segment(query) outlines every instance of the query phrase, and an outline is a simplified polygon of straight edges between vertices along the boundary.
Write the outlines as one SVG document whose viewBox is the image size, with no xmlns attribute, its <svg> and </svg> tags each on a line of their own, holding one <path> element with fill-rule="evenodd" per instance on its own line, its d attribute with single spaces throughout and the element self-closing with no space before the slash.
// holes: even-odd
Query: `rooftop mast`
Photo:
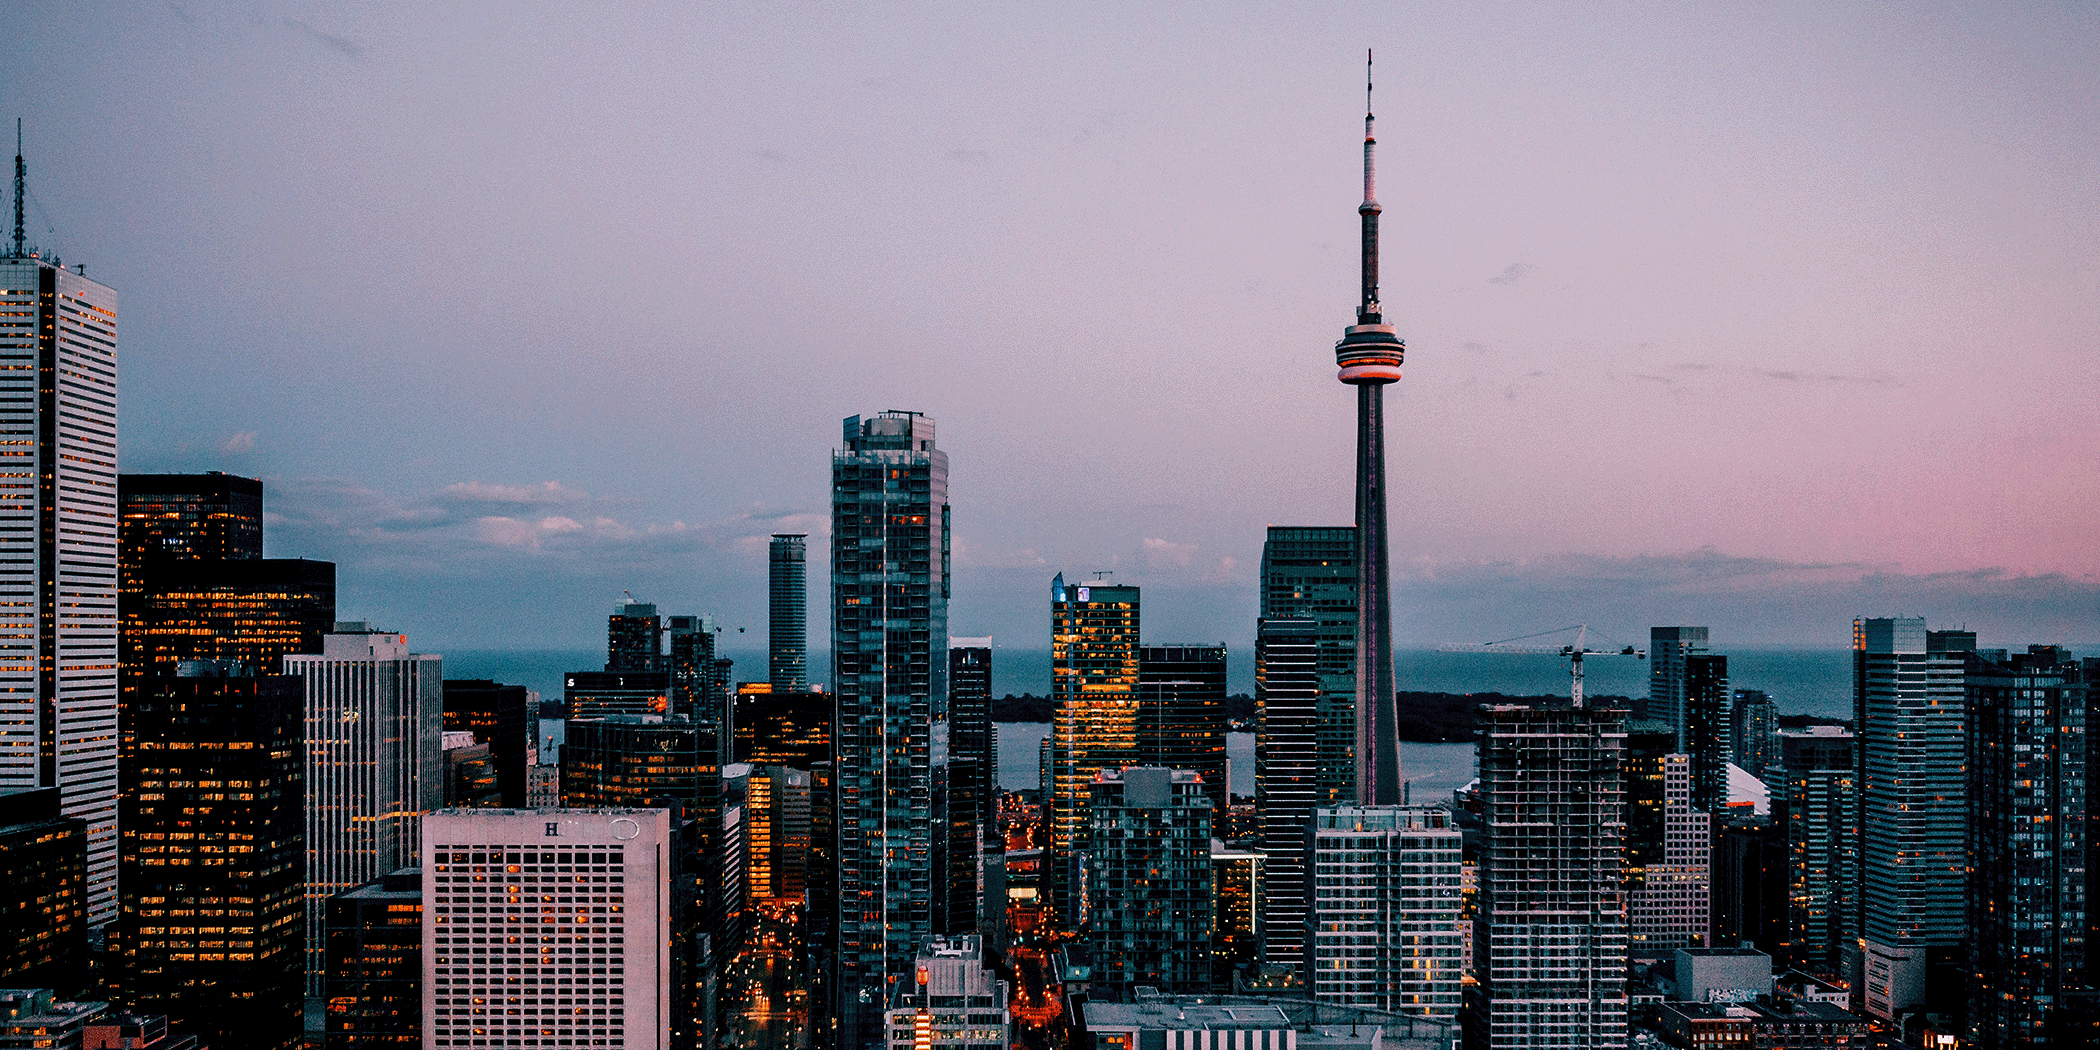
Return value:
<svg viewBox="0 0 2100 1050">
<path fill-rule="evenodd" d="M 17 154 L 15 160 L 14 193 L 14 220 L 12 258 L 26 258 L 25 242 L 26 238 L 24 205 L 26 190 L 26 165 L 22 150 L 22 120 L 18 116 L 17 139 Z"/>
</svg>

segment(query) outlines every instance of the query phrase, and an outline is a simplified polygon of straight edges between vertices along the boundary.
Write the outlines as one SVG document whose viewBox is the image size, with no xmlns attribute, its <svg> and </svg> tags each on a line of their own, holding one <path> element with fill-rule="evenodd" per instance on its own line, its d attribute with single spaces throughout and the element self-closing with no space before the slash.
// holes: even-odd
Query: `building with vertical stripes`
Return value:
<svg viewBox="0 0 2100 1050">
<path fill-rule="evenodd" d="M 1138 762 L 1139 635 L 1141 615 L 1140 588 L 1099 582 L 1068 585 L 1060 572 L 1052 581 L 1052 796 L 1046 800 L 1051 837 L 1054 921 L 1064 930 L 1077 932 L 1086 921 L 1085 873 L 1071 863 L 1086 829 L 1086 809 L 1093 779 L 1102 769 L 1118 769 Z"/>
<path fill-rule="evenodd" d="M 1261 848 L 1266 855 L 1261 893 L 1262 962 L 1297 972 L 1302 967 L 1306 917 L 1304 870 L 1305 845 L 1319 795 L 1319 625 L 1311 618 L 1291 617 L 1259 621 L 1256 642 L 1256 696 L 1258 721 L 1256 745 L 1256 789 Z"/>
<path fill-rule="evenodd" d="M 852 416 L 843 421 L 843 445 L 832 458 L 832 623 L 836 820 L 834 916 L 822 919 L 821 957 L 830 960 L 830 1042 L 854 1048 L 882 1042 L 888 1009 L 908 992 L 917 953 L 933 935 L 933 873 L 937 780 L 944 776 L 948 716 L 947 659 L 950 541 L 947 453 L 935 446 L 935 421 L 921 413 L 890 411 L 868 418 Z"/>
<path fill-rule="evenodd" d="M 322 653 L 284 656 L 284 672 L 303 678 L 306 740 L 305 794 L 307 995 L 319 996 L 325 968 L 325 905 L 329 897 L 416 862 L 422 815 L 441 806 L 444 792 L 441 740 L 443 691 L 441 657 L 410 652 L 406 635 L 373 631 L 365 622 L 343 622 L 324 638 Z"/>
<path fill-rule="evenodd" d="M 0 788 L 58 787 L 64 815 L 84 820 L 88 829 L 88 923 L 99 928 L 117 914 L 118 784 L 117 292 L 26 250 L 19 236 L 0 262 L 0 479 Z"/>
<path fill-rule="evenodd" d="M 1975 647 L 1973 631 L 1929 632 L 1924 618 L 1864 618 L 1854 621 L 1855 701 L 1862 806 L 1858 825 L 1861 890 L 1858 898 L 1861 955 L 1853 1005 L 1867 1015 L 1893 1021 L 1901 1011 L 1924 1004 L 1951 1017 L 1965 962 L 1968 788 L 1965 766 L 1965 663 Z"/>
</svg>

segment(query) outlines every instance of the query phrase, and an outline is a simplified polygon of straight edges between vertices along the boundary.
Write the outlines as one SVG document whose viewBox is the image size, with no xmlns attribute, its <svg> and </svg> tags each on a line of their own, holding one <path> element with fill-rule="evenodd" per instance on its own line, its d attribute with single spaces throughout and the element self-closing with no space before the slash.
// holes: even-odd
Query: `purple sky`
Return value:
<svg viewBox="0 0 2100 1050">
<path fill-rule="evenodd" d="M 1048 576 L 1108 569 L 1146 588 L 1146 639 L 1249 641 L 1263 525 L 1348 522 L 1354 407 L 1330 353 L 1354 306 L 1362 48 L 1378 47 L 1385 304 L 1412 352 L 1388 403 L 1398 645 L 1482 639 L 1586 621 L 1627 638 L 1656 623 L 1710 623 L 1716 644 L 1847 644 L 1850 616 L 1917 614 L 1978 629 L 1987 644 L 2100 640 L 2100 9 L 2090 5 L 1096 5 L 555 5 L 215 4 L 28 5 L 10 13 L 0 112 L 25 118 L 34 239 L 121 291 L 126 471 L 230 470 L 267 480 L 271 554 L 340 561 L 344 612 L 409 632 L 420 647 L 596 645 L 620 591 L 763 633 L 765 535 L 823 531 L 839 417 L 901 407 L 934 414 L 951 459 L 957 545 L 954 632 L 1046 647 Z M 813 640 L 824 637 L 822 560 L 812 560 Z"/>
</svg>

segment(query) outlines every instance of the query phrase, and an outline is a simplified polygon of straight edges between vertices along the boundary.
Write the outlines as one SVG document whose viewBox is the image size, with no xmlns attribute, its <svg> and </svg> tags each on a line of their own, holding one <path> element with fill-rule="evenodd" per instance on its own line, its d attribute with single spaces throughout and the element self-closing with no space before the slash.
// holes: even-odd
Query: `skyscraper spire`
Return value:
<svg viewBox="0 0 2100 1050">
<path fill-rule="evenodd" d="M 25 243 L 26 239 L 24 205 L 26 190 L 26 165 L 22 148 L 22 120 L 18 116 L 17 139 L 17 154 L 15 159 L 13 248 L 10 258 L 26 258 Z"/>
<path fill-rule="evenodd" d="M 1391 325 L 1384 323 L 1378 292 L 1378 218 L 1381 208 L 1375 198 L 1375 145 L 1367 52 L 1367 95 L 1364 199 L 1358 208 L 1362 231 L 1361 299 L 1355 325 L 1349 326 L 1335 348 L 1340 381 L 1358 388 L 1358 428 L 1355 527 L 1357 579 L 1356 714 L 1357 802 L 1366 805 L 1397 805 L 1403 803 L 1403 783 L 1400 777 L 1395 683 L 1392 663 L 1383 427 L 1383 386 L 1400 379 L 1404 347 Z"/>
</svg>

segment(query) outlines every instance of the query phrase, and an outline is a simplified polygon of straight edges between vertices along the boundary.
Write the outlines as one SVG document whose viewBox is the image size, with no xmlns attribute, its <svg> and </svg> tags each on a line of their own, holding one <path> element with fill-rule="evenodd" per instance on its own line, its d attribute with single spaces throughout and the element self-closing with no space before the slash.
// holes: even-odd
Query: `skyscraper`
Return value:
<svg viewBox="0 0 2100 1050">
<path fill-rule="evenodd" d="M 0 980 L 12 986 L 58 989 L 64 997 L 85 987 L 88 965 L 86 910 L 87 838 L 85 822 L 61 814 L 61 791 L 56 787 L 0 789 L 0 870 L 7 873 L 5 889 L 0 889 Z"/>
<path fill-rule="evenodd" d="M 2086 987 L 2089 975 L 2086 858 L 2088 846 L 2087 773 L 2088 688 L 2078 661 L 2056 646 L 2030 646 L 2025 653 L 1972 654 L 1965 669 L 1968 709 L 1969 851 L 1973 864 L 1968 895 L 1968 1024 L 1974 1045 L 1984 1049 L 2089 1045 L 2085 1037 L 2070 1037 L 2054 1016 Z"/>
<path fill-rule="evenodd" d="M 712 728 L 686 716 L 622 715 L 568 720 L 561 769 L 561 805 L 572 810 L 667 810 L 670 839 L 665 844 L 676 885 L 666 890 L 674 1003 L 670 1026 L 677 1038 L 713 1039 L 718 983 L 723 968 L 740 944 L 742 930 L 727 918 L 743 895 L 729 863 L 732 850 L 725 825 L 726 797 L 722 743 Z"/>
<path fill-rule="evenodd" d="M 1139 650 L 1139 716 L 1137 761 L 1146 765 L 1195 771 L 1201 779 L 1212 806 L 1214 827 L 1222 823 L 1228 810 L 1225 708 L 1227 681 L 1227 647 L 1220 645 L 1141 646 Z"/>
<path fill-rule="evenodd" d="M 1148 985 L 1169 993 L 1202 994 L 1211 991 L 1214 890 L 1210 857 L 1211 805 L 1198 773 L 1150 766 L 1100 770 L 1091 782 L 1087 830 L 1082 845 L 1096 891 L 1089 936 L 1094 958 L 1094 987 L 1124 1000 L 1137 985 Z"/>
<path fill-rule="evenodd" d="M 1847 946 L 1857 940 L 1859 915 L 1853 894 L 1859 891 L 1857 814 L 1860 802 L 1856 788 L 1855 736 L 1836 725 L 1778 732 L 1779 762 L 1784 775 L 1783 790 L 1774 792 L 1772 809 L 1777 831 L 1791 859 L 1785 925 L 1785 962 L 1791 967 L 1815 974 L 1839 974 Z"/>
<path fill-rule="evenodd" d="M 124 725 L 120 917 L 108 930 L 117 1001 L 131 1010 L 161 1014 L 211 1044 L 292 1050 L 300 1045 L 305 959 L 303 955 L 305 724 L 302 682 L 288 675 L 247 676 L 237 664 L 186 663 L 186 676 L 155 677 L 131 695 Z"/>
<path fill-rule="evenodd" d="M 1055 921 L 1067 931 L 1077 931 L 1084 920 L 1083 872 L 1070 865 L 1086 824 L 1085 810 L 1095 773 L 1137 763 L 1140 588 L 1099 583 L 1067 585 L 1060 573 L 1052 581 L 1052 732 L 1054 797 L 1047 801 L 1050 827 Z"/>
<path fill-rule="evenodd" d="M 1378 287 L 1378 225 L 1381 208 L 1375 197 L 1375 124 L 1370 111 L 1367 54 L 1367 106 L 1364 147 L 1364 199 L 1359 208 L 1362 248 L 1361 297 L 1356 320 L 1335 347 L 1340 382 L 1356 387 L 1358 402 L 1357 455 L 1355 510 L 1355 564 L 1357 573 L 1356 660 L 1356 802 L 1366 805 L 1397 805 L 1403 802 L 1404 787 L 1399 768 L 1397 705 L 1392 662 L 1383 417 L 1383 387 L 1400 379 L 1405 348 L 1391 325 L 1384 322 Z"/>
<path fill-rule="evenodd" d="M 117 293 L 26 249 L 18 210 L 13 247 L 0 261 L 0 356 L 12 364 L 0 381 L 0 438 L 12 443 L 0 490 L 0 580 L 0 702 L 0 788 L 58 787 L 64 813 L 88 824 L 88 922 L 101 927 L 116 916 L 118 794 L 117 549 L 116 509 L 118 362 Z M 24 165 L 17 153 L 18 194 Z"/>
<path fill-rule="evenodd" d="M 1776 765 L 1778 758 L 1776 737 L 1778 712 L 1777 705 L 1761 690 L 1736 690 L 1730 725 L 1732 762 L 1753 776 L 1761 778 L 1768 767 Z"/>
<path fill-rule="evenodd" d="M 1269 526 L 1263 550 L 1260 616 L 1262 620 L 1301 617 L 1316 620 L 1319 683 L 1318 798 L 1322 804 L 1348 803 L 1355 799 L 1357 577 L 1355 556 L 1356 535 L 1353 527 Z"/>
<path fill-rule="evenodd" d="M 1624 711 L 1544 704 L 1534 707 L 1503 705 L 1483 708 L 1479 760 L 1480 787 L 1484 809 L 1476 945 L 1484 946 L 1481 976 L 1486 1003 L 1484 1044 L 1494 1050 L 1537 1047 L 1613 1048 L 1627 1045 L 1627 913 L 1619 874 L 1626 826 L 1621 767 L 1625 738 Z"/>
<path fill-rule="evenodd" d="M 1712 814 L 1725 811 L 1729 800 L 1727 767 L 1730 761 L 1733 737 L 1730 726 L 1732 711 L 1726 655 L 1696 652 L 1685 657 L 1683 751 L 1690 758 L 1691 809 Z"/>
<path fill-rule="evenodd" d="M 1001 905 L 983 898 L 985 850 L 1003 851 L 1003 838 L 998 827 L 996 735 L 991 718 L 991 638 L 949 638 L 949 761 L 942 791 L 947 832 L 942 928 L 942 934 L 963 934 L 979 930 L 982 909 Z"/>
<path fill-rule="evenodd" d="M 808 686 L 807 649 L 807 595 L 806 534 L 773 534 L 769 548 L 769 680 L 775 690 L 803 692 Z"/>
<path fill-rule="evenodd" d="M 1658 845 L 1626 879 L 1630 953 L 1639 958 L 1671 958 L 1676 948 L 1707 947 L 1711 902 L 1712 846 L 1710 813 L 1692 808 L 1691 756 L 1675 753 L 1660 756 L 1662 796 L 1662 837 Z"/>
<path fill-rule="evenodd" d="M 609 673 L 620 672 L 660 672 L 665 670 L 662 650 L 663 622 L 655 605 L 630 601 L 617 604 L 608 618 L 608 657 L 604 670 Z"/>
<path fill-rule="evenodd" d="M 303 677 L 306 735 L 305 795 L 307 995 L 319 996 L 325 969 L 325 905 L 328 897 L 415 862 L 422 816 L 442 805 L 442 668 L 439 656 L 411 653 L 406 636 L 372 630 L 367 623 L 341 622 L 323 640 L 322 653 L 284 656 L 284 673 Z"/>
<path fill-rule="evenodd" d="M 1667 722 L 1680 737 L 1678 749 L 1683 750 L 1686 746 L 1682 738 L 1686 725 L 1686 657 L 1692 654 L 1707 652 L 1709 628 L 1702 626 L 1651 627 L 1649 652 L 1650 680 L 1647 701 L 1641 713 L 1644 718 Z"/>
<path fill-rule="evenodd" d="M 832 1041 L 857 1047 L 882 1041 L 886 1008 L 903 1003 L 918 950 L 931 938 L 935 765 L 946 757 L 932 742 L 945 738 L 948 694 L 943 646 L 948 633 L 950 515 L 947 454 L 935 446 L 935 420 L 916 412 L 889 411 L 864 420 L 857 415 L 843 420 L 843 445 L 832 459 L 832 674 L 836 706 L 836 922 L 830 935 Z"/>
<path fill-rule="evenodd" d="M 1964 665 L 1975 639 L 1970 632 L 1929 632 L 1923 618 L 1863 618 L 1854 621 L 1855 706 L 1862 805 L 1859 823 L 1861 882 L 1859 931 L 1864 950 L 1854 1006 L 1873 1016 L 1893 1021 L 1899 1011 L 1929 1001 L 1943 1008 L 1959 1002 L 1965 921 L 1967 784 L 1965 773 Z"/>
<path fill-rule="evenodd" d="M 527 691 L 523 686 L 507 685 L 488 680 L 446 680 L 443 684 L 444 730 L 472 732 L 479 743 L 488 746 L 496 771 L 498 789 L 503 807 L 516 808 L 525 805 L 525 773 L 528 743 L 532 732 L 527 723 L 536 720 L 536 713 L 527 712 Z"/>
<path fill-rule="evenodd" d="M 423 818 L 423 1011 L 426 1046 L 482 1042 L 495 1046 L 562 1045 L 658 1050 L 671 1046 L 672 974 L 670 951 L 671 832 L 667 810 L 522 810 L 442 810 Z M 536 899 L 529 908 L 509 904 L 527 893 Z"/>
<path fill-rule="evenodd" d="M 326 1010 L 325 1045 L 333 1050 L 403 1050 L 421 1045 L 423 971 L 422 940 L 424 905 L 421 868 L 408 866 L 330 898 L 325 909 Z"/>
<path fill-rule="evenodd" d="M 1256 747 L 1256 786 L 1262 850 L 1267 856 L 1262 873 L 1261 907 L 1264 963 L 1297 968 L 1302 964 L 1305 927 L 1304 845 L 1313 820 L 1318 788 L 1318 623 L 1314 619 L 1293 617 L 1260 621 L 1256 642 L 1256 693 L 1258 724 Z"/>
<path fill-rule="evenodd" d="M 1461 833 L 1442 808 L 1364 807 L 1319 807 L 1307 847 L 1306 884 L 1310 937 L 1305 947 L 1308 990 L 1320 1002 L 1448 1019 L 1458 1015 L 1465 966 L 1461 954 Z"/>
</svg>

